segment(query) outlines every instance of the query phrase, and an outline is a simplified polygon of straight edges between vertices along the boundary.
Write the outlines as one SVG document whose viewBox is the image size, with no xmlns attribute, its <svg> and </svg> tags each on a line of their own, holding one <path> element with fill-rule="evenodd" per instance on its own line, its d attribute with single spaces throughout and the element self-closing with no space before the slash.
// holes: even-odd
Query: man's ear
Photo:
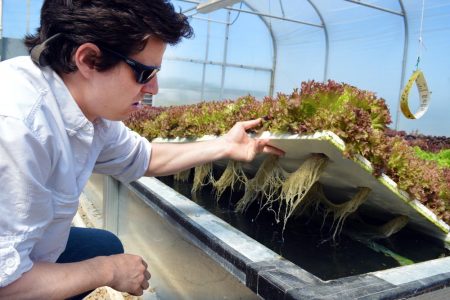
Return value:
<svg viewBox="0 0 450 300">
<path fill-rule="evenodd" d="M 85 77 L 89 79 L 93 72 L 97 72 L 96 67 L 98 61 L 101 55 L 101 50 L 95 44 L 91 43 L 84 43 L 78 47 L 74 55 L 74 62 L 78 69 L 78 71 Z"/>
</svg>

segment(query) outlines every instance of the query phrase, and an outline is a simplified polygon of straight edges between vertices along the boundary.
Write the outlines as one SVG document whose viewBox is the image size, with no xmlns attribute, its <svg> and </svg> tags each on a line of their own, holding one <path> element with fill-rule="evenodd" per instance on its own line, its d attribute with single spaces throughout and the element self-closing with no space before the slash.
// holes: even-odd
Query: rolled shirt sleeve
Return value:
<svg viewBox="0 0 450 300">
<path fill-rule="evenodd" d="M 118 180 L 122 182 L 127 183 L 138 179 L 144 175 L 149 165 L 151 154 L 151 145 L 149 141 L 127 127 L 121 122 L 110 122 L 105 137 L 104 146 L 98 157 L 94 168 L 94 172 L 102 174 L 112 175 Z"/>
<path fill-rule="evenodd" d="M 0 244 L 0 287 L 6 286 L 13 281 L 20 277 L 20 273 L 17 271 L 21 262 L 20 256 L 17 250 L 11 245 L 5 244 L 6 245 Z M 29 268 L 26 264 L 25 269 Z"/>
</svg>

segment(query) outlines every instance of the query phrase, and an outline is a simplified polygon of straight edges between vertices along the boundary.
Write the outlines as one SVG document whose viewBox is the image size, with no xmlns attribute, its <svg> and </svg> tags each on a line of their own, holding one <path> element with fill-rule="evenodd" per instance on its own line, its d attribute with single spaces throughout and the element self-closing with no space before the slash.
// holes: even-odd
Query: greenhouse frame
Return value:
<svg viewBox="0 0 450 300">
<path fill-rule="evenodd" d="M 166 49 L 158 76 L 159 94 L 144 98 L 146 104 L 165 109 L 182 105 L 230 101 L 249 95 L 260 101 L 299 90 L 303 81 L 325 83 L 333 81 L 368 91 L 385 100 L 392 117 L 391 129 L 413 135 L 421 134 L 445 138 L 450 136 L 450 60 L 448 56 L 450 49 L 450 0 L 167 0 L 179 11 L 185 14 L 194 30 L 194 36 Z M 449 226 L 431 213 L 425 217 L 440 226 L 433 235 L 446 243 L 436 259 L 417 259 L 417 264 L 383 247 L 390 242 L 360 246 L 366 241 L 354 239 L 349 247 L 371 248 L 383 265 L 388 260 L 396 260 L 392 265 L 377 268 L 367 267 L 367 271 L 353 272 L 353 265 L 340 263 L 340 256 L 322 258 L 327 262 L 336 262 L 336 270 L 348 269 L 328 278 L 332 271 L 322 270 L 317 274 L 283 256 L 284 233 L 276 232 L 260 241 L 235 226 L 245 222 L 232 216 L 233 225 L 221 216 L 232 214 L 223 202 L 212 209 L 202 207 L 199 194 L 191 192 L 192 184 L 166 178 L 144 178 L 126 185 L 109 176 L 93 174 L 80 198 L 80 204 L 73 226 L 104 228 L 114 233 L 123 241 L 126 251 L 140 254 L 152 268 L 151 286 L 140 299 L 443 299 L 447 299 L 450 292 Z M 39 15 L 43 0 L 0 0 L 0 61 L 28 54 L 22 40 L 25 35 L 34 33 L 39 24 Z M 372 176 L 373 168 L 361 155 L 351 162 L 346 155 L 344 142 L 333 134 L 325 132 L 304 139 L 305 151 L 301 156 L 318 153 L 310 143 L 337 153 L 330 161 L 342 160 L 335 173 L 324 173 L 328 183 L 339 182 L 346 186 L 345 196 L 361 186 L 348 181 L 343 169 L 351 163 L 351 171 L 363 181 Z M 426 107 L 422 118 L 412 119 L 405 116 L 401 108 L 401 100 L 410 77 L 418 70 L 422 71 L 427 84 L 427 101 L 424 105 L 419 85 L 408 91 L 407 100 L 412 113 Z M 400 211 L 409 205 L 424 215 L 429 213 L 417 200 L 411 198 L 383 173 L 380 177 L 382 197 L 392 192 L 405 203 L 398 205 Z M 339 244 L 340 238 L 328 238 L 310 248 L 312 253 L 324 243 Z M 129 299 L 127 295 L 108 290 L 110 299 Z M 185 142 L 184 138 L 158 139 L 157 142 Z M 314 138 L 321 135 L 332 135 L 332 142 Z M 291 135 L 279 144 L 303 137 Z M 202 195 L 218 193 L 208 186 Z M 222 161 L 214 166 L 223 171 L 226 164 Z M 274 242 L 275 246 L 271 249 L 265 244 Z M 224 194 L 231 199 L 232 193 L 228 191 Z M 325 263 L 317 269 L 328 269 Z M 385 197 L 383 205 L 391 200 Z M 291 150 L 298 146 L 289 144 Z"/>
<path fill-rule="evenodd" d="M 155 105 L 166 105 L 237 98 L 248 93 L 260 99 L 281 92 L 290 92 L 304 81 L 310 80 L 323 81 L 328 79 L 347 83 L 376 93 L 387 101 L 393 120 L 392 127 L 398 130 L 412 131 L 439 136 L 448 135 L 449 122 L 447 117 L 449 94 L 446 89 L 448 69 L 445 49 L 449 49 L 448 34 L 450 30 L 444 20 L 450 8 L 447 1 L 346 1 L 289 1 L 285 0 L 257 1 L 212 1 L 213 6 L 204 8 L 207 1 L 173 0 L 174 6 L 190 17 L 195 37 L 167 50 L 160 77 L 160 92 L 153 101 Z M 3 45 L 1 49 L 3 59 L 27 53 L 19 40 L 38 26 L 40 1 L 19 1 L 3 0 L 3 27 L 0 33 Z M 407 80 L 417 67 L 423 70 L 432 94 L 432 101 L 427 115 L 419 120 L 409 120 L 402 115 L 399 106 L 400 94 Z M 414 89 L 409 97 L 413 111 L 420 106 L 418 94 Z"/>
</svg>

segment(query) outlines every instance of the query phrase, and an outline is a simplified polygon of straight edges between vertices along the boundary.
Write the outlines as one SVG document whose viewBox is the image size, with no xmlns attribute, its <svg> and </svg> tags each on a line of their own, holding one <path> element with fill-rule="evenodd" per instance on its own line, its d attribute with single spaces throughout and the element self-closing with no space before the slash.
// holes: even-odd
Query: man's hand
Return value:
<svg viewBox="0 0 450 300">
<path fill-rule="evenodd" d="M 119 254 L 105 257 L 111 261 L 113 278 L 109 286 L 114 289 L 122 292 L 126 292 L 133 295 L 138 296 L 142 295 L 144 290 L 146 290 L 149 286 L 148 280 L 149 280 L 151 276 L 148 270 L 147 271 L 148 266 L 144 260 L 139 256 L 128 254 Z"/>
<path fill-rule="evenodd" d="M 127 254 L 119 254 L 110 256 L 100 256 L 79 262 L 57 264 L 59 263 L 38 262 L 33 265 L 32 269 L 25 273 L 17 280 L 5 287 L 0 288 L 0 299 L 65 299 L 102 286 L 108 286 L 122 292 L 127 292 L 134 295 L 143 295 L 143 290 L 149 287 L 148 281 L 150 278 L 150 274 L 147 270 L 147 265 L 139 256 Z"/>
<path fill-rule="evenodd" d="M 284 151 L 269 145 L 270 140 L 266 139 L 256 139 L 248 137 L 247 130 L 254 128 L 261 124 L 262 119 L 258 119 L 236 123 L 224 136 L 217 139 L 194 143 L 152 143 L 152 148 L 151 159 L 146 174 L 148 176 L 161 176 L 168 175 L 209 162 L 225 158 L 242 161 L 252 161 L 258 153 L 265 153 L 277 155 L 284 155 Z"/>
<path fill-rule="evenodd" d="M 253 160 L 258 153 L 266 153 L 280 156 L 284 155 L 284 151 L 270 145 L 269 144 L 270 140 L 266 139 L 253 139 L 248 136 L 247 131 L 260 125 L 263 119 L 259 118 L 260 119 L 238 122 L 223 136 L 228 152 L 227 156 L 231 159 L 248 162 Z"/>
</svg>

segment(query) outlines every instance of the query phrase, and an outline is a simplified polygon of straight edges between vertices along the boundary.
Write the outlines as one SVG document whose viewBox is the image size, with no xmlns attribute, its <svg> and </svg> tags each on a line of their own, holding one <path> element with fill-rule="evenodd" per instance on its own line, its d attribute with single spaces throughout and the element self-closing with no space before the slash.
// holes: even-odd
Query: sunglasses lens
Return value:
<svg viewBox="0 0 450 300">
<path fill-rule="evenodd" d="M 122 59 L 125 63 L 129 65 L 130 67 L 134 72 L 136 76 L 136 81 L 140 84 L 145 84 L 149 82 L 156 74 L 160 69 L 160 67 L 147 66 L 140 63 L 119 53 L 105 47 L 103 49 L 116 56 Z"/>
<path fill-rule="evenodd" d="M 156 68 L 154 69 L 143 70 L 140 75 L 139 82 L 139 83 L 144 84 L 149 82 L 156 74 L 156 73 L 160 70 Z"/>
</svg>

